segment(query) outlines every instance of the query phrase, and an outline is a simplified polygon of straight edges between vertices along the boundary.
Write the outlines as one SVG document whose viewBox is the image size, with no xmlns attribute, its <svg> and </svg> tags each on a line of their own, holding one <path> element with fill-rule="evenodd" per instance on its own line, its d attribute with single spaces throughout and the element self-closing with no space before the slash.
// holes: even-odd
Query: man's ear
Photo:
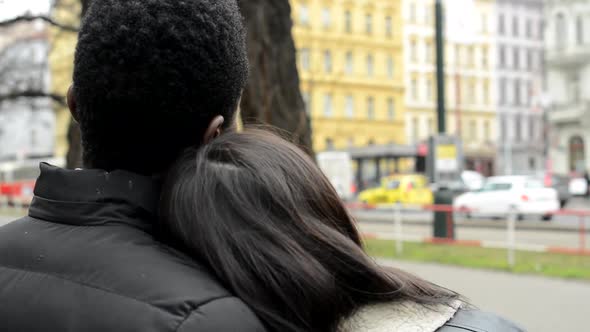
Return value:
<svg viewBox="0 0 590 332">
<path fill-rule="evenodd" d="M 76 122 L 79 122 L 79 117 L 77 109 L 77 104 L 76 99 L 74 93 L 74 89 L 73 85 L 70 85 L 70 86 L 67 93 L 67 105 L 69 109 L 72 116 Z"/>
<path fill-rule="evenodd" d="M 224 123 L 225 120 L 223 116 L 220 115 L 216 115 L 211 121 L 204 135 L 202 140 L 203 144 L 207 144 L 208 143 L 213 139 L 221 135 L 223 129 L 222 127 Z"/>
</svg>

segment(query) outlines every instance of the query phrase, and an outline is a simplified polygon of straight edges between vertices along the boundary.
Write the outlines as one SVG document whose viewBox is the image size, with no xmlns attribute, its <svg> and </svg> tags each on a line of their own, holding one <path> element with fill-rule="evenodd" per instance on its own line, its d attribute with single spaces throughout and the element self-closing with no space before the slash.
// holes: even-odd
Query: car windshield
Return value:
<svg viewBox="0 0 590 332">
<path fill-rule="evenodd" d="M 534 179 L 530 180 L 528 180 L 526 184 L 526 188 L 532 189 L 543 188 L 544 186 L 542 182 L 538 180 Z"/>
<path fill-rule="evenodd" d="M 389 189 L 395 189 L 399 188 L 401 182 L 398 180 L 391 180 L 386 182 L 386 188 Z"/>
<path fill-rule="evenodd" d="M 512 184 L 510 183 L 491 182 L 487 182 L 484 186 L 481 191 L 485 192 L 490 191 L 510 190 L 512 188 Z"/>
</svg>

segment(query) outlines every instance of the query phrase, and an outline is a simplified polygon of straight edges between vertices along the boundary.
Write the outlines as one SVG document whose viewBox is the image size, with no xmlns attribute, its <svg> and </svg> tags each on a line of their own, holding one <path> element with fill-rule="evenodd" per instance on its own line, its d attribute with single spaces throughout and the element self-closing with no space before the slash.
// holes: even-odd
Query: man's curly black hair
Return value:
<svg viewBox="0 0 590 332">
<path fill-rule="evenodd" d="M 143 174 L 153 174 L 166 170 L 183 149 L 199 144 L 210 121 L 217 115 L 225 116 L 227 126 L 233 120 L 239 99 L 247 80 L 248 66 L 244 27 L 236 0 L 98 0 L 93 2 L 83 21 L 76 50 L 73 80 L 86 166 L 108 170 L 123 169 Z"/>
</svg>

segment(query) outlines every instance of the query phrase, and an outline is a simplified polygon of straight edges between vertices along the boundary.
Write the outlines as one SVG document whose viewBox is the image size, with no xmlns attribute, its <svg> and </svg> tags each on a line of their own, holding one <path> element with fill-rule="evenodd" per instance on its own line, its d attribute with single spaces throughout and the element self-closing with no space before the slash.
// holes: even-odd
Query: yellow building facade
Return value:
<svg viewBox="0 0 590 332">
<path fill-rule="evenodd" d="M 403 36 L 401 16 L 401 0 L 291 0 L 293 23 L 293 34 L 297 50 L 297 60 L 301 83 L 301 89 L 311 120 L 314 151 L 387 144 L 406 144 L 404 129 L 404 85 Z"/>
<path fill-rule="evenodd" d="M 58 94 L 65 96 L 72 81 L 74 53 L 77 40 L 77 33 L 63 30 L 55 27 L 50 27 L 50 40 L 52 47 L 49 56 L 49 63 L 51 74 L 51 79 L 52 91 Z M 55 157 L 64 160 L 68 150 L 67 133 L 71 117 L 69 112 L 65 106 L 56 109 L 56 144 Z M 72 26 L 78 26 L 81 7 L 80 1 L 76 0 L 62 0 L 54 9 L 52 13 L 53 18 L 60 23 Z"/>
<path fill-rule="evenodd" d="M 291 0 L 294 26 L 293 33 L 297 50 L 297 60 L 303 96 L 310 114 L 313 133 L 313 146 L 316 151 L 387 144 L 406 144 L 405 124 L 403 40 L 401 0 Z M 65 95 L 72 79 L 73 61 L 77 34 L 52 28 L 50 36 L 53 46 L 49 57 L 53 91 Z M 64 107 L 57 110 L 56 157 L 63 158 L 68 151 L 67 132 L 70 119 L 69 111 Z M 52 14 L 57 21 L 75 26 L 79 24 L 80 4 L 77 0 L 63 0 Z"/>
</svg>

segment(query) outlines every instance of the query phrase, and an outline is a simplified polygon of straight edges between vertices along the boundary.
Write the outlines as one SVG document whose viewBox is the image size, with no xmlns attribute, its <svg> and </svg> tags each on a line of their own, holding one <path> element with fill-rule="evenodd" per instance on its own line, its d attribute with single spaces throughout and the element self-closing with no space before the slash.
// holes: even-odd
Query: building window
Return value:
<svg viewBox="0 0 590 332">
<path fill-rule="evenodd" d="M 555 34 L 557 48 L 563 48 L 565 45 L 566 40 L 567 32 L 566 24 L 564 15 L 562 13 L 558 13 L 556 17 L 555 23 L 556 35 Z"/>
<path fill-rule="evenodd" d="M 490 86 L 488 82 L 486 81 L 484 82 L 483 83 L 483 103 L 485 104 L 489 104 L 490 100 L 490 92 L 489 90 Z"/>
<path fill-rule="evenodd" d="M 410 44 L 410 56 L 412 61 L 417 61 L 417 45 L 416 41 L 412 40 Z"/>
<path fill-rule="evenodd" d="M 425 58 L 427 63 L 431 63 L 433 58 L 433 51 L 432 44 L 430 43 L 426 43 L 425 46 Z"/>
<path fill-rule="evenodd" d="M 488 31 L 488 16 L 486 14 L 482 14 L 481 17 L 481 30 L 484 34 L 485 33 Z"/>
<path fill-rule="evenodd" d="M 472 83 L 469 83 L 469 101 L 472 105 L 473 104 L 476 102 L 476 85 L 474 82 L 470 82 Z"/>
<path fill-rule="evenodd" d="M 329 8 L 323 8 L 322 11 L 322 23 L 324 28 L 326 29 L 330 28 L 331 24 L 331 12 Z"/>
<path fill-rule="evenodd" d="M 299 10 L 299 18 L 300 24 L 304 26 L 308 26 L 309 24 L 309 9 L 307 5 L 305 4 L 301 4 Z"/>
<path fill-rule="evenodd" d="M 521 141 L 522 137 L 522 120 L 520 115 L 515 115 L 515 140 L 517 141 Z"/>
<path fill-rule="evenodd" d="M 520 51 L 518 47 L 515 47 L 513 50 L 513 68 L 515 69 L 519 69 L 520 65 Z"/>
<path fill-rule="evenodd" d="M 347 118 L 353 118 L 354 116 L 354 100 L 353 96 L 349 95 L 345 97 L 345 114 Z"/>
<path fill-rule="evenodd" d="M 300 50 L 300 56 L 301 66 L 303 70 L 308 71 L 310 68 L 310 51 L 308 48 L 304 48 Z"/>
<path fill-rule="evenodd" d="M 578 16 L 576 20 L 576 32 L 577 30 L 576 37 L 577 43 L 578 45 L 582 45 L 584 42 L 584 25 L 583 18 L 582 16 Z"/>
<path fill-rule="evenodd" d="M 530 49 L 526 51 L 526 66 L 528 70 L 532 70 L 533 66 L 533 61 L 532 56 L 533 58 L 532 49 L 531 51 Z"/>
<path fill-rule="evenodd" d="M 538 26 L 539 31 L 538 32 L 539 40 L 544 40 L 545 30 L 545 24 L 543 20 L 542 19 L 539 23 L 539 28 Z"/>
<path fill-rule="evenodd" d="M 430 136 L 434 134 L 434 122 L 432 118 L 428 118 L 427 123 L 428 131 L 428 135 Z"/>
<path fill-rule="evenodd" d="M 418 84 L 416 79 L 412 79 L 411 84 L 411 90 L 412 98 L 415 100 L 419 99 L 418 98 Z"/>
<path fill-rule="evenodd" d="M 375 119 L 375 102 L 373 97 L 368 97 L 367 100 L 367 118 L 371 120 Z"/>
<path fill-rule="evenodd" d="M 393 33 L 393 28 L 392 17 L 388 16 L 385 19 L 385 24 L 386 36 L 388 37 L 392 37 Z"/>
<path fill-rule="evenodd" d="M 526 84 L 526 105 L 530 107 L 532 104 L 533 90 L 533 86 L 531 81 L 528 81 Z"/>
<path fill-rule="evenodd" d="M 302 93 L 302 97 L 304 102 L 305 110 L 308 115 L 311 115 L 311 96 L 309 92 L 305 91 Z"/>
<path fill-rule="evenodd" d="M 412 2 L 411 4 L 410 2 L 409 12 L 409 16 L 410 22 L 415 23 L 416 21 L 416 4 Z"/>
<path fill-rule="evenodd" d="M 455 45 L 455 64 L 457 65 L 461 65 L 461 49 L 460 45 Z"/>
<path fill-rule="evenodd" d="M 469 125 L 469 139 L 473 140 L 477 140 L 477 125 L 475 120 L 470 120 Z"/>
<path fill-rule="evenodd" d="M 333 98 L 331 94 L 328 94 L 324 95 L 324 116 L 327 117 L 332 117 L 333 113 Z"/>
<path fill-rule="evenodd" d="M 504 45 L 500 45 L 502 46 L 499 46 L 499 64 L 500 68 L 505 68 L 506 64 L 506 48 Z"/>
<path fill-rule="evenodd" d="M 526 24 L 526 37 L 528 38 L 532 38 L 532 21 L 529 19 L 527 19 Z"/>
<path fill-rule="evenodd" d="M 468 54 L 467 52 L 468 64 L 469 66 L 473 67 L 475 63 L 474 48 L 473 46 L 469 46 L 467 49 Z"/>
<path fill-rule="evenodd" d="M 518 37 L 519 35 L 519 24 L 518 17 L 516 16 L 514 16 L 513 19 L 512 27 L 513 31 L 513 35 L 514 37 Z"/>
<path fill-rule="evenodd" d="M 432 81 L 429 79 L 427 79 L 426 82 L 426 97 L 428 101 L 432 101 L 433 100 L 432 87 Z"/>
<path fill-rule="evenodd" d="M 354 68 L 353 61 L 353 53 L 350 51 L 348 51 L 345 56 L 345 73 L 349 75 L 353 73 Z"/>
<path fill-rule="evenodd" d="M 367 58 L 367 74 L 369 77 L 373 77 L 374 73 L 374 60 L 372 55 L 368 55 Z"/>
<path fill-rule="evenodd" d="M 514 102 L 516 106 L 521 105 L 521 84 L 520 80 L 516 79 L 514 83 Z"/>
<path fill-rule="evenodd" d="M 334 142 L 332 138 L 326 138 L 325 142 L 326 150 L 329 151 L 334 150 Z"/>
<path fill-rule="evenodd" d="M 365 18 L 366 20 L 366 33 L 368 34 L 372 34 L 373 26 L 373 22 L 372 16 L 371 14 L 367 14 Z"/>
<path fill-rule="evenodd" d="M 414 117 L 412 120 L 412 125 L 410 129 L 410 133 L 412 138 L 412 142 L 415 143 L 417 143 L 420 137 L 420 134 L 419 121 L 417 117 Z"/>
<path fill-rule="evenodd" d="M 569 85 L 568 90 L 570 95 L 569 96 L 570 102 L 575 103 L 576 103 L 580 101 L 580 91 L 579 76 L 576 72 L 575 74 L 570 75 L 568 85 Z"/>
<path fill-rule="evenodd" d="M 346 10 L 344 16 L 345 14 L 345 32 L 347 33 L 351 33 L 352 31 L 352 16 L 350 11 L 348 10 Z"/>
<path fill-rule="evenodd" d="M 393 79 L 394 77 L 394 60 L 392 56 L 388 56 L 387 60 L 386 61 L 387 75 L 389 79 Z"/>
<path fill-rule="evenodd" d="M 391 122 L 392 121 L 395 119 L 395 106 L 393 98 L 388 98 L 387 102 L 388 118 Z"/>
<path fill-rule="evenodd" d="M 500 137 L 503 138 L 503 141 L 507 141 L 509 138 L 508 139 L 507 124 L 507 115 L 502 115 L 500 119 Z"/>
<path fill-rule="evenodd" d="M 491 126 L 489 121 L 488 120 L 484 120 L 484 141 L 492 141 L 491 132 Z"/>
<path fill-rule="evenodd" d="M 481 52 L 481 63 L 484 68 L 488 67 L 489 62 L 488 57 L 488 48 L 486 47 L 482 47 Z"/>
<path fill-rule="evenodd" d="M 505 33 L 505 18 L 503 14 L 500 14 L 498 18 L 498 30 L 500 35 L 504 35 Z"/>
<path fill-rule="evenodd" d="M 324 53 L 324 69 L 326 73 L 331 73 L 332 71 L 332 60 L 331 51 L 327 50 Z"/>
<path fill-rule="evenodd" d="M 500 79 L 499 94 L 500 104 L 504 106 L 507 102 L 507 82 L 506 78 L 502 78 Z"/>
<path fill-rule="evenodd" d="M 425 22 L 427 25 L 431 25 L 433 22 L 433 10 L 431 5 L 427 4 L 424 7 L 424 14 Z"/>
</svg>

